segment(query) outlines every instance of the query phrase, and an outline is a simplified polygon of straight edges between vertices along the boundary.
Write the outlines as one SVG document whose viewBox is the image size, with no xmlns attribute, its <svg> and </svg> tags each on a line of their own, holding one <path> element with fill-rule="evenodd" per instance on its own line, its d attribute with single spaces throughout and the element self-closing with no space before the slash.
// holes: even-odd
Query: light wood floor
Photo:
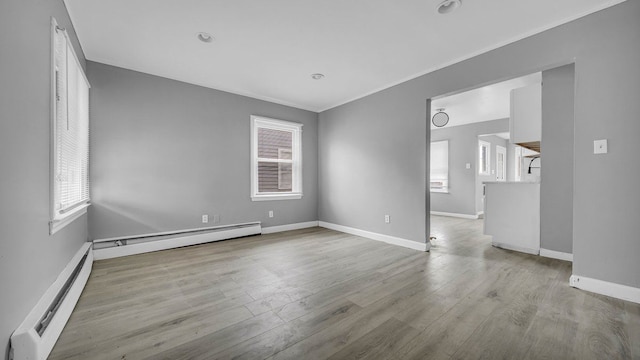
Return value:
<svg viewBox="0 0 640 360">
<path fill-rule="evenodd" d="M 571 263 L 492 248 L 488 237 L 481 235 L 482 221 L 433 216 L 432 234 L 437 236 L 430 253 L 423 253 L 329 230 L 317 228 L 233 240 L 97 262 L 82 297 L 51 355 L 51 359 L 470 359 L 640 359 L 640 305 L 581 291 L 568 287 Z"/>
</svg>

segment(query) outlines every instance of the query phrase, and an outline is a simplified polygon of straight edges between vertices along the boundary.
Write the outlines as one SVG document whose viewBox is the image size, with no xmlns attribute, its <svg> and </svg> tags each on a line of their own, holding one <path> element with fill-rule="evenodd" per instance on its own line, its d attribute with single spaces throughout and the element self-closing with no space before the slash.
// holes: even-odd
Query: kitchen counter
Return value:
<svg viewBox="0 0 640 360">
<path fill-rule="evenodd" d="M 540 246 L 540 182 L 485 182 L 484 227 L 484 234 L 493 236 L 492 245 L 498 247 L 534 254 L 538 254 Z"/>
</svg>

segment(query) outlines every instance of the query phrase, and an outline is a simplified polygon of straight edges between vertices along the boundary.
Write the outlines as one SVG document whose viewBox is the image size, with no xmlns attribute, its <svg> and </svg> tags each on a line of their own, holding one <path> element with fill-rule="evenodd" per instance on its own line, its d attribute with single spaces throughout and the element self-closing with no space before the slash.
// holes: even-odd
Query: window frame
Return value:
<svg viewBox="0 0 640 360">
<path fill-rule="evenodd" d="M 496 181 L 505 182 L 507 178 L 507 150 L 505 146 L 496 145 Z M 499 158 L 501 154 L 503 155 L 502 162 L 502 167 L 500 164 Z"/>
<path fill-rule="evenodd" d="M 514 155 L 515 153 L 514 160 L 514 180 L 517 181 L 521 181 L 522 177 L 522 162 L 523 158 L 522 147 L 521 147 L 517 145 L 514 148 Z"/>
<path fill-rule="evenodd" d="M 51 121 L 50 142 L 50 208 L 49 231 L 51 236 L 86 213 L 87 209 L 90 205 L 90 193 L 87 194 L 87 199 L 62 209 L 57 209 L 58 192 L 56 171 L 58 167 L 58 138 L 57 127 L 58 123 L 57 112 L 57 105 L 56 52 L 56 34 L 60 31 L 64 37 L 67 50 L 67 64 L 70 60 L 75 62 L 87 86 L 87 130 L 88 132 L 89 92 L 91 87 L 66 30 L 59 27 L 56 20 L 52 16 L 51 21 L 51 65 L 50 69 L 51 73 L 50 117 Z M 87 143 L 87 177 L 86 182 L 88 187 L 89 180 L 88 178 L 89 162 L 89 156 L 88 155 L 89 147 Z M 87 142 L 89 141 L 87 133 Z"/>
<path fill-rule="evenodd" d="M 491 175 L 491 145 L 489 142 L 482 140 L 478 140 L 478 175 Z M 483 165 L 482 167 L 483 162 L 482 155 L 482 146 L 487 148 L 485 161 L 486 165 L 486 171 L 483 171 Z"/>
<path fill-rule="evenodd" d="M 444 180 L 444 184 L 441 188 L 437 188 L 432 187 L 432 182 L 433 182 L 431 170 L 433 165 L 433 160 L 432 162 L 430 158 L 430 170 L 429 189 L 431 193 L 449 193 L 449 177 L 448 179 L 449 171 L 449 140 L 440 140 L 436 141 L 432 141 L 430 144 L 430 157 L 434 156 L 433 155 L 433 143 L 445 143 L 444 147 L 446 150 L 446 170 L 447 168 L 446 175 L 446 179 Z"/>
<path fill-rule="evenodd" d="M 251 201 L 258 201 L 281 200 L 295 200 L 303 198 L 302 179 L 302 130 L 303 124 L 287 121 L 269 118 L 255 115 L 251 115 Z M 292 164 L 292 191 L 288 192 L 259 192 L 259 188 L 258 163 L 265 160 L 258 157 L 258 128 L 264 128 L 282 131 L 287 131 L 292 133 L 291 161 L 285 161 L 268 159 L 268 161 L 280 164 L 286 162 Z M 280 179 L 280 165 L 278 167 L 278 179 Z"/>
</svg>

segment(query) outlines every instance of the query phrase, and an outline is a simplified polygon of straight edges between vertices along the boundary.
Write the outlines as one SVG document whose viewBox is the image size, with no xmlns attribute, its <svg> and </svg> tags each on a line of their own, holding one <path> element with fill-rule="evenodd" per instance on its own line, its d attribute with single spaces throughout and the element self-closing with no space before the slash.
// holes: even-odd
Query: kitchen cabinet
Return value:
<svg viewBox="0 0 640 360">
<path fill-rule="evenodd" d="M 538 143 L 538 149 L 531 149 L 539 152 L 539 143 L 541 139 L 541 123 L 542 111 L 541 84 L 534 84 L 528 86 L 511 90 L 510 97 L 510 142 L 516 144 Z M 520 145 L 528 148 L 532 148 L 530 146 Z"/>
</svg>

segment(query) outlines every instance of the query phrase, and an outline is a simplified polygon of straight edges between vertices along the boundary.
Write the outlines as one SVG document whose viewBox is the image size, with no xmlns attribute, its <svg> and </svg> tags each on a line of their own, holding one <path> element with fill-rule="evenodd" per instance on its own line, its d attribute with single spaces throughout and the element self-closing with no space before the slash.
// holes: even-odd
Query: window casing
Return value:
<svg viewBox="0 0 640 360">
<path fill-rule="evenodd" d="M 507 152 L 505 147 L 496 145 L 496 181 L 506 181 L 506 162 Z"/>
<path fill-rule="evenodd" d="M 517 181 L 521 181 L 522 167 L 522 148 L 519 146 L 515 146 L 515 149 L 514 154 L 515 152 L 514 161 L 514 180 Z"/>
<path fill-rule="evenodd" d="M 301 144 L 302 124 L 279 120 L 256 116 L 251 116 L 251 197 L 253 201 L 298 199 L 302 198 L 302 149 Z"/>
<path fill-rule="evenodd" d="M 51 210 L 50 233 L 54 233 L 85 213 L 90 200 L 89 195 L 89 90 L 90 86 L 71 44 L 65 30 L 58 27 L 54 19 L 52 19 L 52 101 L 51 195 Z"/>
<path fill-rule="evenodd" d="M 430 151 L 430 192 L 449 193 L 448 178 L 448 140 L 443 141 L 431 142 Z"/>
<path fill-rule="evenodd" d="M 480 175 L 490 175 L 490 166 L 491 148 L 490 143 L 480 140 L 479 141 L 479 165 L 478 167 Z"/>
</svg>

